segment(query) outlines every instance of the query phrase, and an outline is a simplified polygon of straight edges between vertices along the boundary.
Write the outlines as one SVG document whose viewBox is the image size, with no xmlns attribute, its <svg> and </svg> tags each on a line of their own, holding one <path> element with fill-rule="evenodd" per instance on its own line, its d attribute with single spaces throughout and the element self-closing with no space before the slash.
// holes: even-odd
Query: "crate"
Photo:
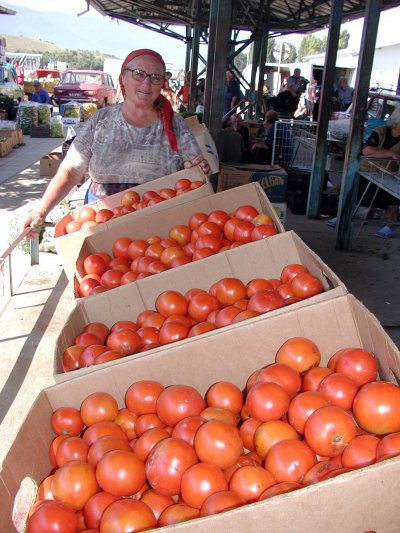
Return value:
<svg viewBox="0 0 400 533">
<path fill-rule="evenodd" d="M 50 136 L 50 126 L 45 125 L 42 125 L 38 126 L 32 126 L 31 131 L 31 138 L 49 138 Z"/>
<path fill-rule="evenodd" d="M 0 136 L 0 157 L 4 157 L 5 156 L 12 151 L 13 146 L 12 142 L 10 138 L 1 138 L 1 134 Z"/>
</svg>

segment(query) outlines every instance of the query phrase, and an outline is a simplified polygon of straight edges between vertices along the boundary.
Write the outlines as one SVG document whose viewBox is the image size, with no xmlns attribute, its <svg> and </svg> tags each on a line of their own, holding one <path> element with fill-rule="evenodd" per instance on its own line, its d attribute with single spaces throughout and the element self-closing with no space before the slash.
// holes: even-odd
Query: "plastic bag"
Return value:
<svg viewBox="0 0 400 533">
<path fill-rule="evenodd" d="M 58 115 L 50 118 L 50 136 L 52 137 L 59 138 L 63 138 L 64 136 L 63 126 L 61 116 Z"/>
<path fill-rule="evenodd" d="M 24 134 L 30 135 L 32 126 L 38 126 L 38 104 L 34 102 L 21 102 L 18 107 L 16 121 L 17 128 L 21 128 Z"/>
</svg>

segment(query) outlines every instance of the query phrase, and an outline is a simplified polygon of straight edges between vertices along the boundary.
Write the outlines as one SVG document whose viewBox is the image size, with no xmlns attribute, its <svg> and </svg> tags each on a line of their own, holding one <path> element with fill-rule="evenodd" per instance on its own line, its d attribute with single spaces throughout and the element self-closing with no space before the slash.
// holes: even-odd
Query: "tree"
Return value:
<svg viewBox="0 0 400 533">
<path fill-rule="evenodd" d="M 346 29 L 342 31 L 341 32 L 339 37 L 338 48 L 339 49 L 345 49 L 348 47 L 349 37 L 350 39 L 350 34 Z"/>
<path fill-rule="evenodd" d="M 300 62 L 306 56 L 317 54 L 326 51 L 326 39 L 320 38 L 313 34 L 309 34 L 302 39 L 299 49 L 298 55 Z"/>
</svg>

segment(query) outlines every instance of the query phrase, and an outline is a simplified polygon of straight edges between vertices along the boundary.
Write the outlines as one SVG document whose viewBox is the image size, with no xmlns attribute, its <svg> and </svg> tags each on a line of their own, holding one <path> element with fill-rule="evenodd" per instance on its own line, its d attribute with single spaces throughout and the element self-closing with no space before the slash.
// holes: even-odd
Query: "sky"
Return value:
<svg viewBox="0 0 400 533">
<path fill-rule="evenodd" d="M 76 18 L 77 23 L 87 25 L 87 31 L 79 33 L 79 38 L 64 24 L 54 23 L 52 38 L 46 37 L 46 29 L 44 24 L 41 28 L 42 34 L 41 38 L 67 48 L 95 50 L 114 55 L 123 60 L 132 49 L 147 47 L 152 48 L 161 53 L 167 64 L 177 69 L 184 68 L 186 48 L 183 42 L 131 24 L 104 17 L 91 7 L 89 11 Z M 87 4 L 85 0 L 0 0 L 1 5 L 17 10 L 22 7 L 32 10 L 46 12 L 56 12 L 53 19 L 58 22 L 62 13 L 74 16 L 87 10 Z M 400 39 L 398 31 L 398 22 L 400 18 L 400 7 L 381 12 L 379 29 L 377 39 L 377 46 L 399 43 Z M 346 29 L 350 32 L 349 50 L 359 50 L 363 23 L 363 18 L 343 24 L 341 30 Z M 298 48 L 304 35 L 295 34 L 288 36 L 275 38 L 276 43 L 283 41 L 292 43 Z M 18 14 L 9 21 L 9 25 L 18 25 Z M 175 27 L 171 28 L 178 33 L 183 33 L 183 27 Z M 201 47 L 200 53 L 205 57 L 207 53 L 205 47 Z M 328 33 L 325 31 L 317 32 L 318 37 Z M 5 27 L 4 33 L 8 33 Z M 56 37 L 53 36 L 56 29 Z M 99 38 L 100 35 L 107 38 Z"/>
</svg>

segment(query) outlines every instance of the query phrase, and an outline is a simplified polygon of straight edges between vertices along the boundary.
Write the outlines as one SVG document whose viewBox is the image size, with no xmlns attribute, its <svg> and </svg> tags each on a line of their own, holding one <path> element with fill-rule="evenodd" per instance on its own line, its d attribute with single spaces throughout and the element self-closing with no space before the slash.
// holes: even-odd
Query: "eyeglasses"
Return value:
<svg viewBox="0 0 400 533">
<path fill-rule="evenodd" d="M 164 81 L 164 75 L 153 73 L 149 74 L 143 70 L 137 69 L 126 69 L 124 70 L 130 71 L 134 80 L 143 82 L 148 76 L 150 80 L 150 82 L 154 85 L 162 85 Z"/>
</svg>

